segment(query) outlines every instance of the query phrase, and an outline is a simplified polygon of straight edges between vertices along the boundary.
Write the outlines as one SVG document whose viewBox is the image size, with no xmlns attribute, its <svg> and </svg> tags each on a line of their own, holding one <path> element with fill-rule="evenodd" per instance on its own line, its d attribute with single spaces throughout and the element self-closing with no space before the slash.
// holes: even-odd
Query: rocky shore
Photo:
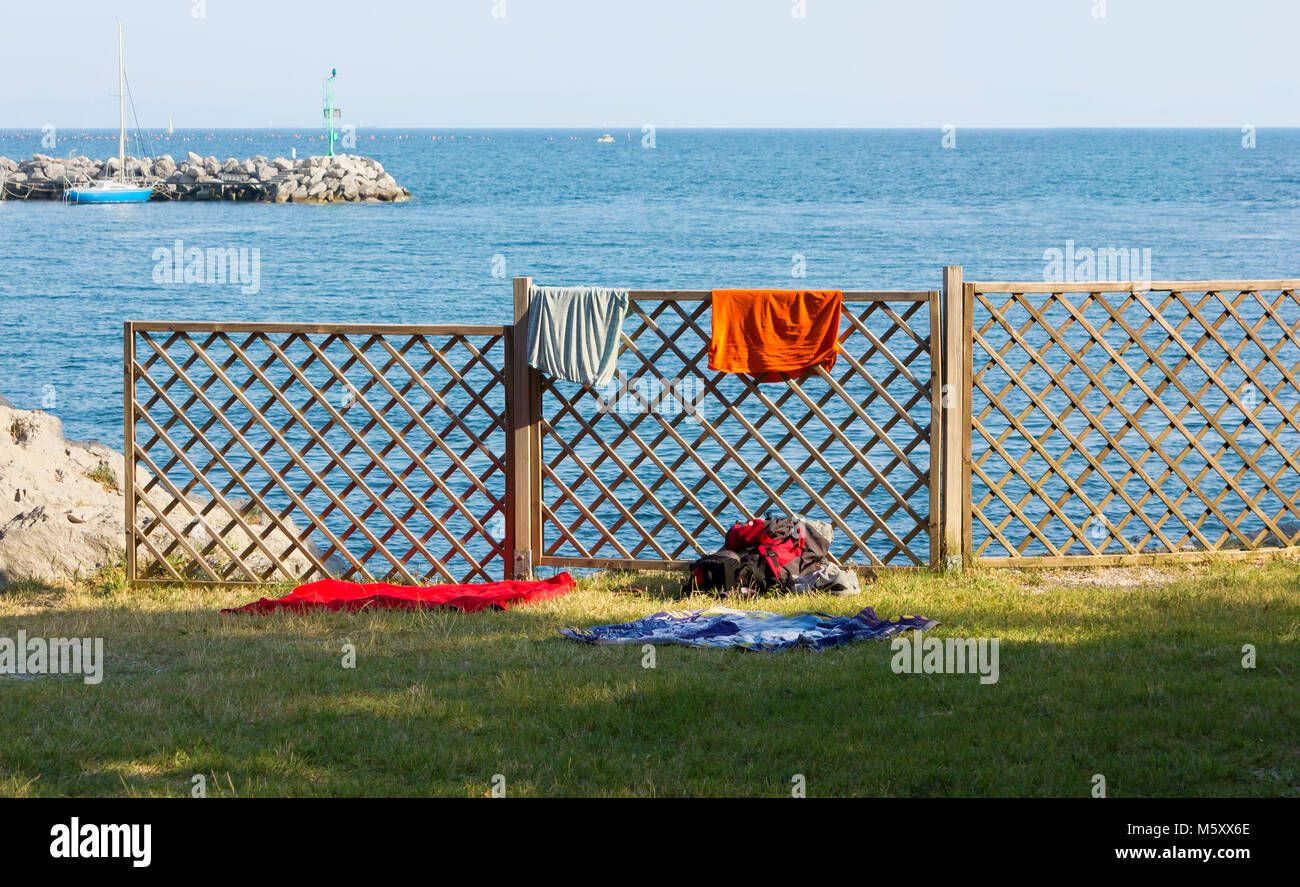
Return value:
<svg viewBox="0 0 1300 887">
<path fill-rule="evenodd" d="M 59 199 L 67 185 L 114 178 L 125 169 L 126 176 L 155 186 L 154 200 L 251 200 L 280 203 L 401 202 L 411 198 L 410 192 L 399 185 L 377 160 L 359 155 L 317 156 L 293 159 L 258 156 L 243 160 L 205 157 L 191 151 L 179 162 L 169 154 L 153 159 L 126 158 L 125 165 L 115 157 L 101 162 L 84 156 L 60 158 L 36 153 L 30 160 L 16 161 L 0 155 L 0 199 Z"/>
<path fill-rule="evenodd" d="M 93 577 L 100 570 L 122 563 L 125 555 L 125 499 L 121 484 L 124 455 L 97 442 L 78 442 L 65 439 L 59 418 L 43 411 L 14 409 L 0 395 L 0 590 L 15 582 L 30 581 L 52 586 Z M 226 509 L 197 494 L 187 494 L 188 507 L 156 485 L 149 498 L 196 550 L 204 552 L 211 567 L 219 570 L 228 564 L 213 542 L 214 528 L 230 527 L 232 520 Z M 227 500 L 249 524 L 263 527 L 259 534 L 271 551 L 288 551 L 293 541 L 277 528 L 267 526 L 247 500 Z M 250 569 L 260 574 L 271 565 L 243 531 L 232 526 L 222 534 L 222 542 L 241 555 Z M 310 569 L 310 560 L 297 550 L 285 558 L 289 570 L 300 577 Z M 145 530 L 154 510 L 142 504 L 137 515 L 138 525 Z M 155 546 L 162 551 L 172 540 L 165 531 L 150 534 Z M 194 518 L 191 509 L 205 515 L 206 527 Z M 333 570 L 342 567 L 337 558 L 325 563 Z M 137 482 L 148 484 L 147 472 Z M 193 578 L 206 578 L 194 570 Z M 313 545 L 313 555 L 322 556 Z"/>
</svg>

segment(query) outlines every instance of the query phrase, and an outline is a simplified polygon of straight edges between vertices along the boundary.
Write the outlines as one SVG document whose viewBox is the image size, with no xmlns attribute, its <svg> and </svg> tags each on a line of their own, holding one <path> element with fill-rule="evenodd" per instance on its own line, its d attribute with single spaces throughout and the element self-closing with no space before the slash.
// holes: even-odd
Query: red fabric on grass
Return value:
<svg viewBox="0 0 1300 887">
<path fill-rule="evenodd" d="M 411 609 L 450 607 L 466 612 L 475 612 L 491 607 L 501 608 L 547 600 L 565 595 L 577 585 L 567 571 L 550 579 L 529 581 L 508 580 L 481 584 L 418 586 L 403 586 L 380 583 L 361 584 L 332 579 L 325 579 L 297 587 L 287 596 L 276 599 L 262 599 L 241 607 L 224 609 L 223 613 L 266 613 L 281 610 L 302 611 L 316 609 L 352 611 L 370 608 L 385 609 Z"/>
</svg>

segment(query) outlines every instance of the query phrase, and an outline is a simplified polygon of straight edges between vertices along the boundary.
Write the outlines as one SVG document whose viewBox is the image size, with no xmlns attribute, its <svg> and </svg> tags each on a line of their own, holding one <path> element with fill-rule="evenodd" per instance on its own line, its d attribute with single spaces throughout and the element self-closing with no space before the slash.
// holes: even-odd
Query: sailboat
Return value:
<svg viewBox="0 0 1300 887">
<path fill-rule="evenodd" d="M 120 125 L 119 136 L 119 171 L 117 180 L 100 180 L 87 185 L 73 185 L 65 188 L 63 197 L 66 202 L 75 204 L 140 203 L 149 201 L 154 189 L 152 185 L 143 186 L 127 181 L 125 174 L 125 133 L 125 103 L 126 89 L 122 47 L 122 23 L 118 23 Z"/>
</svg>

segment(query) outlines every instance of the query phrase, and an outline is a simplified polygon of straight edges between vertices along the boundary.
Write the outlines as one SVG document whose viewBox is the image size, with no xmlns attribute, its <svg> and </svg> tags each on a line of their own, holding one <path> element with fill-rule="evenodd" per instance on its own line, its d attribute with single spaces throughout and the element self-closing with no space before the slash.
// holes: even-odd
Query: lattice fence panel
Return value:
<svg viewBox="0 0 1300 887">
<path fill-rule="evenodd" d="M 541 381 L 542 505 L 543 542 L 540 562 L 601 565 L 679 562 L 719 548 L 729 524 L 766 512 L 804 515 L 831 522 L 837 539 L 832 554 L 839 562 L 875 566 L 929 565 L 934 560 L 932 434 L 932 312 L 937 310 L 937 293 L 846 294 L 840 336 L 843 350 L 831 371 L 819 369 L 799 382 L 758 385 L 746 377 L 716 373 L 706 368 L 711 319 L 709 295 L 634 296 L 623 334 L 618 377 L 604 390 L 546 378 Z"/>
<path fill-rule="evenodd" d="M 1272 548 L 1300 541 L 1300 309 L 1295 290 L 1279 280 L 1278 286 L 1153 284 L 1150 290 L 1067 292 L 1014 291 L 1015 285 L 973 285 L 971 486 L 973 555 L 984 558 L 1104 558 L 1179 552 Z"/>
<path fill-rule="evenodd" d="M 134 580 L 221 582 L 299 581 L 331 575 L 352 580 L 409 583 L 500 579 L 505 570 L 505 329 L 501 327 L 329 327 L 313 325 L 128 324 L 127 436 L 132 524 L 128 537 L 128 563 Z"/>
</svg>

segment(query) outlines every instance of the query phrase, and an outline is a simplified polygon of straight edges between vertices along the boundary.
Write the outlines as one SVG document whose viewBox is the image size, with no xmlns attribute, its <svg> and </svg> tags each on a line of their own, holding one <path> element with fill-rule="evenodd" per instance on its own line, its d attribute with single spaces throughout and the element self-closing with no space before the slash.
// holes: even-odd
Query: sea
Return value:
<svg viewBox="0 0 1300 887">
<path fill-rule="evenodd" d="M 512 276 L 530 275 L 540 284 L 582 284 L 671 289 L 755 286 L 898 290 L 939 288 L 943 265 L 963 265 L 967 280 L 1042 280 L 1053 255 L 1080 248 L 1137 251 L 1152 279 L 1300 278 L 1300 129 L 1246 129 L 806 130 L 613 129 L 610 144 L 596 130 L 354 130 L 345 151 L 375 157 L 414 197 L 407 203 L 369 205 L 158 202 L 135 206 L 68 206 L 55 202 L 0 201 L 0 394 L 21 408 L 47 408 L 62 418 L 67 436 L 122 447 L 122 324 L 124 320 L 301 321 L 368 323 L 503 323 L 511 321 Z M 322 154 L 323 135 L 310 129 L 182 131 L 146 135 L 151 153 L 245 158 Z M 245 250 L 258 258 L 256 280 L 189 283 L 160 272 L 160 254 L 191 247 Z M 0 130 L 0 156 L 116 154 L 116 133 L 97 130 Z"/>
</svg>

